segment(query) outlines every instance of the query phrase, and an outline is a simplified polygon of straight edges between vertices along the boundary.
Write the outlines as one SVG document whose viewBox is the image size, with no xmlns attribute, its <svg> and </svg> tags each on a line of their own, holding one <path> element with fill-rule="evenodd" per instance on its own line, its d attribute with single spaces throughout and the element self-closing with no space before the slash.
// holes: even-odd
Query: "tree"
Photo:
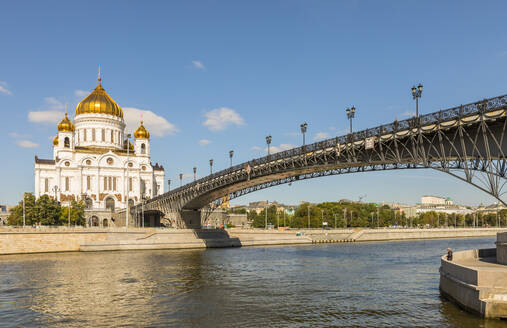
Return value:
<svg viewBox="0 0 507 328">
<path fill-rule="evenodd" d="M 60 216 L 61 210 L 60 206 L 57 201 L 51 198 L 47 195 L 42 195 L 37 201 L 35 207 L 36 211 L 35 220 L 42 225 L 58 225 L 60 222 Z"/>
<path fill-rule="evenodd" d="M 84 225 L 85 223 L 84 210 L 86 206 L 82 201 L 77 202 L 72 199 L 70 207 L 70 225 Z M 61 225 L 68 225 L 69 219 L 69 206 L 61 206 L 60 212 L 59 223 Z"/>
<path fill-rule="evenodd" d="M 36 204 L 35 197 L 32 193 L 24 193 L 25 207 L 25 225 L 32 225 L 36 222 L 34 218 L 36 212 L 35 207 L 36 209 L 35 202 Z M 9 225 L 16 225 L 21 226 L 23 223 L 23 199 L 18 204 L 18 205 L 11 209 L 11 212 L 7 220 Z"/>
</svg>

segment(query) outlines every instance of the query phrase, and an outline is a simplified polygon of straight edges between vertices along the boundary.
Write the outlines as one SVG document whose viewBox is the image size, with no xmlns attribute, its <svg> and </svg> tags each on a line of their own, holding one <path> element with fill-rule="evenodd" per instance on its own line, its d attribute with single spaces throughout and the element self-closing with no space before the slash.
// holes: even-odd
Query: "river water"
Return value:
<svg viewBox="0 0 507 328">
<path fill-rule="evenodd" d="M 449 246 L 455 250 L 494 247 L 494 238 L 479 239 L 457 239 L 399 242 L 328 244 L 297 246 L 170 251 L 140 251 L 0 256 L 0 327 L 71 327 L 306 327 L 507 327 L 506 321 L 479 319 L 463 311 L 439 296 L 439 257 Z"/>
</svg>

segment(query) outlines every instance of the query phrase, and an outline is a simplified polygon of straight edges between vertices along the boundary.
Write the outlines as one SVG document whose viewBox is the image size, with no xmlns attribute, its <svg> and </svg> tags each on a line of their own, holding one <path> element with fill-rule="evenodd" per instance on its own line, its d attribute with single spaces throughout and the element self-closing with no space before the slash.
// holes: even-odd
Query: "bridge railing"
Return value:
<svg viewBox="0 0 507 328">
<path fill-rule="evenodd" d="M 254 166 L 292 157 L 307 154 L 307 153 L 332 147 L 337 145 L 364 139 L 371 137 L 394 133 L 397 131 L 412 129 L 421 126 L 434 124 L 476 114 L 490 112 L 507 107 L 507 95 L 495 97 L 464 105 L 457 106 L 452 108 L 419 116 L 419 118 L 411 118 L 382 125 L 376 127 L 329 139 L 264 156 L 214 173 L 178 188 L 171 190 L 170 193 L 177 193 L 185 189 L 201 184 L 219 177 L 239 171 L 244 169 L 246 165 Z M 157 200 L 164 195 L 162 195 L 152 198 L 149 202 Z"/>
</svg>

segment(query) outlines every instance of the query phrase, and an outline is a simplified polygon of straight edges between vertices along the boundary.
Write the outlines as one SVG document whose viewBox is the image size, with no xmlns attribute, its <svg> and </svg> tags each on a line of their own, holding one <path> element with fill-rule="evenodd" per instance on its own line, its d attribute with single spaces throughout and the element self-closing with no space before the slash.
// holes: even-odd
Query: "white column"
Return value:
<svg viewBox="0 0 507 328">
<path fill-rule="evenodd" d="M 35 197 L 38 198 L 40 197 L 40 170 L 39 168 L 35 168 L 35 187 L 34 185 L 35 191 Z"/>
<path fill-rule="evenodd" d="M 96 199 L 95 203 L 98 203 L 99 205 L 97 207 L 101 206 L 100 205 L 100 173 L 100 169 L 98 166 L 97 170 L 96 179 Z"/>
<path fill-rule="evenodd" d="M 76 196 L 79 197 L 80 197 L 83 192 L 83 168 L 84 167 L 80 166 L 79 183 L 79 195 Z"/>
<path fill-rule="evenodd" d="M 123 187 L 122 185 L 123 193 L 123 198 L 122 200 L 126 202 L 128 201 L 127 189 L 126 185 L 127 186 L 128 181 L 126 181 L 126 167 L 124 167 L 124 169 L 122 171 L 122 177 Z M 126 165 L 128 166 L 128 162 Z M 125 202 L 125 206 L 126 208 L 126 204 Z"/>
<path fill-rule="evenodd" d="M 58 167 L 56 169 L 56 186 L 58 186 L 58 190 L 56 195 L 56 199 L 58 202 L 60 198 L 59 196 L 62 189 L 61 188 L 61 169 L 62 168 Z M 50 186 L 49 188 L 51 193 L 54 195 L 54 190 L 51 189 L 55 186 Z"/>
</svg>

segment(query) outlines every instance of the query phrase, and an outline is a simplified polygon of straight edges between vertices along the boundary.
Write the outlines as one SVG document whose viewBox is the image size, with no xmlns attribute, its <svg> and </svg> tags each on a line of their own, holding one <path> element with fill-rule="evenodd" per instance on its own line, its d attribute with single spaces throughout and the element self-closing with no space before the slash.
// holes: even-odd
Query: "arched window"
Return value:
<svg viewBox="0 0 507 328">
<path fill-rule="evenodd" d="M 113 198 L 111 197 L 110 197 L 106 199 L 106 209 L 108 209 L 112 211 L 114 211 L 115 207 L 115 202 Z"/>
<path fill-rule="evenodd" d="M 92 216 L 90 220 L 91 222 L 91 226 L 99 226 L 99 222 L 100 222 L 98 218 L 99 217 L 93 216 Z"/>
<path fill-rule="evenodd" d="M 70 141 L 69 137 L 65 137 L 64 142 L 64 146 L 65 148 L 69 148 L 70 146 Z"/>
<path fill-rule="evenodd" d="M 141 154 L 145 154 L 146 152 L 146 146 L 143 142 L 141 145 Z"/>
</svg>

